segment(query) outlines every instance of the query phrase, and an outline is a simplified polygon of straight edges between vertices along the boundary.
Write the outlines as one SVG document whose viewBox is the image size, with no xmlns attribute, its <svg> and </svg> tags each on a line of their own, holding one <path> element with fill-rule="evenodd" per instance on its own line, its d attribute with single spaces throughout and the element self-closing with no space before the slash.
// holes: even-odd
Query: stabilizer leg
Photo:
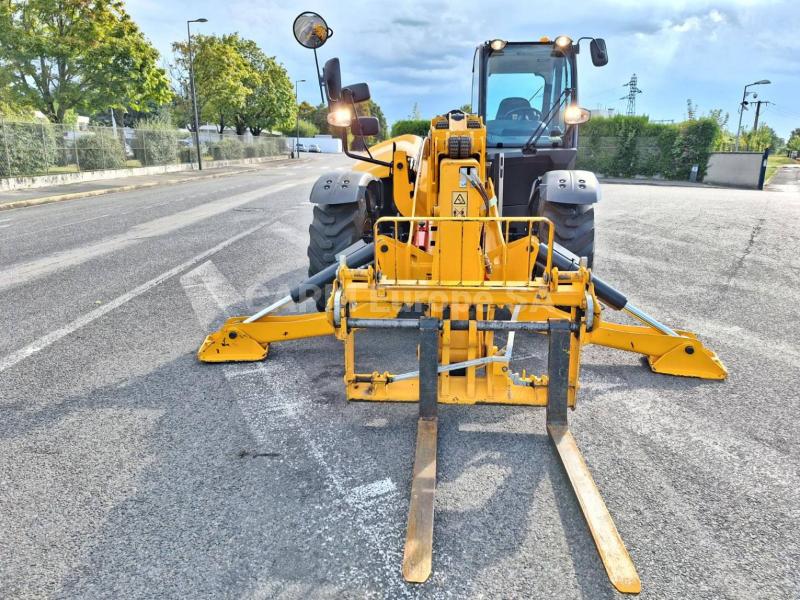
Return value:
<svg viewBox="0 0 800 600">
<path fill-rule="evenodd" d="M 419 416 L 407 530 L 402 570 L 404 579 L 410 582 L 421 583 L 427 580 L 432 570 L 432 553 L 434 510 L 434 499 L 436 483 L 436 464 L 438 425 L 437 416 L 438 384 L 438 319 L 422 318 L 420 322 L 419 379 Z"/>
<path fill-rule="evenodd" d="M 641 582 L 628 552 L 620 536 L 572 434 L 568 429 L 567 406 L 570 337 L 569 322 L 550 320 L 550 331 L 548 367 L 549 382 L 548 387 L 547 429 L 566 471 L 609 578 L 616 589 L 624 593 L 640 593 Z"/>
</svg>

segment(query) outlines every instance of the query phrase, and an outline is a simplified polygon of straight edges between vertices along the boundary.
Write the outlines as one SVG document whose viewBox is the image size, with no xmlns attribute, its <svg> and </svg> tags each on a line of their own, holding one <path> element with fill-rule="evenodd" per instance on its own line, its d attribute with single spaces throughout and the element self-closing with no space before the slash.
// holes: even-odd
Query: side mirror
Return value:
<svg viewBox="0 0 800 600">
<path fill-rule="evenodd" d="M 353 84 L 346 87 L 345 90 L 349 91 L 353 102 L 358 103 L 363 102 L 369 100 L 371 96 L 369 89 L 368 84 L 364 83 L 359 83 L 357 84 Z"/>
<path fill-rule="evenodd" d="M 354 135 L 361 136 L 373 136 L 378 135 L 380 131 L 380 127 L 378 119 L 375 117 L 362 116 L 351 122 L 351 130 Z"/>
<path fill-rule="evenodd" d="M 326 62 L 323 68 L 323 80 L 327 89 L 329 101 L 331 103 L 339 101 L 341 97 L 342 88 L 341 83 L 341 73 L 339 59 L 337 58 L 332 58 Z"/>
<path fill-rule="evenodd" d="M 605 66 L 608 62 L 608 55 L 605 40 L 601 38 L 594 38 L 590 44 L 590 52 L 593 65 L 597 67 Z"/>
</svg>

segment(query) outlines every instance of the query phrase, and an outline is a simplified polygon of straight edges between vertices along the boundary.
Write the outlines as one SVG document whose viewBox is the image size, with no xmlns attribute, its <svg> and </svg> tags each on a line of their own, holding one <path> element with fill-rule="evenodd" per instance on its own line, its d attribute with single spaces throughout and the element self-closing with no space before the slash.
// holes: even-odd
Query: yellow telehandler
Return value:
<svg viewBox="0 0 800 600">
<path fill-rule="evenodd" d="M 310 278 L 293 288 L 288 296 L 251 316 L 230 318 L 220 330 L 208 336 L 197 353 L 202 362 L 257 361 L 266 358 L 271 342 L 332 335 L 344 343 L 344 390 L 348 400 L 418 402 L 419 417 L 402 574 L 407 581 L 424 582 L 431 573 L 438 405 L 486 403 L 545 407 L 546 428 L 563 464 L 613 586 L 621 592 L 638 593 L 641 587 L 639 576 L 568 427 L 568 411 L 577 405 L 581 349 L 590 343 L 642 354 L 656 373 L 722 380 L 728 375 L 721 361 L 690 332 L 672 329 L 648 315 L 593 273 L 594 235 L 593 204 L 600 199 L 599 183 L 592 172 L 573 170 L 579 125 L 589 116 L 577 103 L 576 59 L 580 43 L 562 37 L 517 43 L 494 39 L 479 46 L 475 54 L 474 115 L 456 110 L 432 118 L 426 138 L 408 135 L 378 143 L 359 155 L 348 151 L 348 130 L 358 139 L 378 134 L 377 119 L 357 115 L 357 104 L 370 98 L 367 84 L 342 86 L 338 59 L 328 60 L 320 79 L 328 96 L 330 124 L 340 129 L 346 153 L 361 162 L 353 171 L 323 174 L 311 191 L 314 214 L 308 250 Z M 418 335 L 418 370 L 402 373 L 357 370 L 355 340 L 362 330 L 415 330 Z M 533 332 L 547 337 L 547 368 L 545 373 L 515 372 L 510 365 L 517 332 Z M 332 33 L 319 15 L 304 12 L 295 23 L 296 38 L 315 51 Z M 288 315 L 275 314 L 281 306 L 314 297 L 320 312 Z M 626 312 L 642 325 L 623 325 L 606 320 L 604 307 Z M 590 39 L 592 62 L 600 67 L 608 61 L 604 40 Z"/>
</svg>

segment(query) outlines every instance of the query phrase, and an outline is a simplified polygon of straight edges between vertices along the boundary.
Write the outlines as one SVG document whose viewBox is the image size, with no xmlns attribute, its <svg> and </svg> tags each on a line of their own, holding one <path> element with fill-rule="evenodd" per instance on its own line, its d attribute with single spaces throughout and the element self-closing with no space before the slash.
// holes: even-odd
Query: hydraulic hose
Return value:
<svg viewBox="0 0 800 600">
<path fill-rule="evenodd" d="M 290 290 L 289 294 L 293 302 L 299 303 L 310 297 L 312 297 L 335 279 L 340 264 L 336 262 L 302 282 Z M 374 260 L 374 242 L 365 245 L 346 255 L 346 263 L 349 268 L 357 268 L 362 267 L 370 263 Z"/>
</svg>

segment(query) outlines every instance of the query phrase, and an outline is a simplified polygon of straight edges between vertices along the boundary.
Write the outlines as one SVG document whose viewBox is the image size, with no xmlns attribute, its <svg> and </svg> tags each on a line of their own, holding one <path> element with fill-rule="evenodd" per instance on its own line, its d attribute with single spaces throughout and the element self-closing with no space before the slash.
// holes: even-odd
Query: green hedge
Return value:
<svg viewBox="0 0 800 600">
<path fill-rule="evenodd" d="M 220 141 L 209 144 L 209 149 L 214 160 L 227 160 L 240 159 L 244 157 L 244 144 L 237 139 L 232 139 L 228 138 Z"/>
<path fill-rule="evenodd" d="M 78 152 L 78 162 L 81 171 L 112 169 L 117 169 L 125 167 L 126 158 L 122 141 L 109 132 L 98 130 L 93 133 L 81 135 L 75 142 Z"/>
<path fill-rule="evenodd" d="M 178 148 L 179 132 L 171 129 L 162 128 L 158 129 L 136 129 L 135 156 L 143 166 L 164 165 L 176 163 L 178 159 Z"/>
<path fill-rule="evenodd" d="M 709 157 L 719 132 L 719 126 L 712 118 L 687 121 L 679 124 L 665 124 L 651 123 L 647 117 L 616 116 L 612 118 L 596 118 L 581 126 L 579 137 L 578 168 L 594 171 L 607 176 L 622 177 L 644 176 L 649 177 L 660 176 L 667 179 L 687 180 L 694 164 L 699 165 L 698 179 L 702 179 L 706 172 Z"/>
<path fill-rule="evenodd" d="M 50 167 L 54 166 L 58 156 L 56 135 L 50 123 L 2 122 L 0 126 L 0 177 L 12 177 L 31 176 L 46 173 Z"/>
<path fill-rule="evenodd" d="M 392 126 L 391 135 L 394 137 L 405 134 L 411 134 L 423 137 L 427 136 L 430 129 L 431 121 L 422 119 L 418 120 L 414 119 L 415 120 L 402 120 L 395 122 Z"/>
</svg>

